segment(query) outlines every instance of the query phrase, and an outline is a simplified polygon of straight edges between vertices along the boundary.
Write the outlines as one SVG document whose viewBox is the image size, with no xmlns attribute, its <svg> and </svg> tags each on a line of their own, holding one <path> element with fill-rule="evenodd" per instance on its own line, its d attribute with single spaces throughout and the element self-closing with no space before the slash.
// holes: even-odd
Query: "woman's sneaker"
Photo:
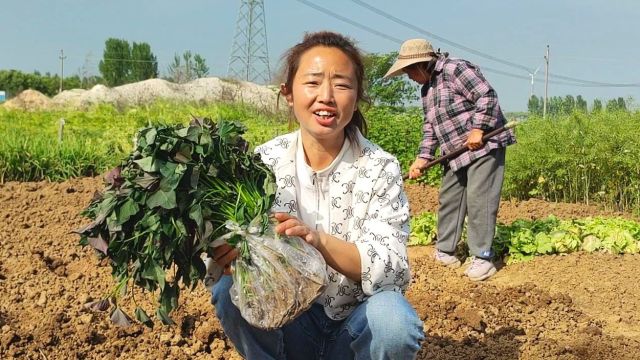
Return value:
<svg viewBox="0 0 640 360">
<path fill-rule="evenodd" d="M 447 267 L 452 268 L 457 268 L 461 266 L 461 263 L 459 259 L 453 255 L 451 255 L 447 253 L 436 249 L 434 256 L 434 259 L 440 264 Z"/>
<path fill-rule="evenodd" d="M 473 281 L 481 281 L 486 279 L 490 277 L 495 274 L 497 270 L 494 265 L 491 261 L 475 257 L 473 257 L 470 264 L 465 271 L 465 275 L 466 275 Z"/>
</svg>

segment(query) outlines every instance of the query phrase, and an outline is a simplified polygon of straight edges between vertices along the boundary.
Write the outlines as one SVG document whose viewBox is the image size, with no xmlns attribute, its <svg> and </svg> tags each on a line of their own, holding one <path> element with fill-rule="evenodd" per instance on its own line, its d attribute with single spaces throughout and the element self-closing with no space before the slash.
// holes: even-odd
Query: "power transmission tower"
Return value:
<svg viewBox="0 0 640 360">
<path fill-rule="evenodd" d="M 63 49 L 61 49 L 60 52 L 59 58 L 61 62 L 61 73 L 60 78 L 59 93 L 61 93 L 63 89 L 64 70 L 64 60 L 67 58 L 64 55 Z"/>
<path fill-rule="evenodd" d="M 263 0 L 241 0 L 236 26 L 236 30 L 235 34 L 228 66 L 228 76 L 236 79 L 265 84 L 267 84 L 271 81 L 268 53 L 266 29 Z"/>
</svg>

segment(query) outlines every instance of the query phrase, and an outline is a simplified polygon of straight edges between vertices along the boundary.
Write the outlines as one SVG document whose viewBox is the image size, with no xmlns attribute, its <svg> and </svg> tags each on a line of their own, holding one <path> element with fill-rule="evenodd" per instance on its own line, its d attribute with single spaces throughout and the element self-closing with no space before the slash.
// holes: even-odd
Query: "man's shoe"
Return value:
<svg viewBox="0 0 640 360">
<path fill-rule="evenodd" d="M 434 256 L 434 259 L 440 264 L 447 267 L 452 268 L 457 268 L 461 266 L 461 263 L 459 259 L 453 255 L 451 255 L 447 253 L 436 249 Z"/>
<path fill-rule="evenodd" d="M 490 277 L 495 274 L 497 270 L 494 265 L 491 261 L 475 257 L 473 257 L 470 264 L 465 271 L 465 275 L 466 275 L 473 281 L 481 281 L 486 279 Z"/>
</svg>

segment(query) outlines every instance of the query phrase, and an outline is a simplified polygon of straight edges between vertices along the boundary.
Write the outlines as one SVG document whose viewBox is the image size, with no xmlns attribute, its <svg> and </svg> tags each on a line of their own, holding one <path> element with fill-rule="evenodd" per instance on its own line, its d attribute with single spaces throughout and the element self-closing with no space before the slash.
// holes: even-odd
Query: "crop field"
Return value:
<svg viewBox="0 0 640 360">
<path fill-rule="evenodd" d="M 423 180 L 404 184 L 412 207 L 412 245 L 409 251 L 413 280 L 407 295 L 423 321 L 426 337 L 418 357 L 424 359 L 640 359 L 640 291 L 635 281 L 640 270 L 640 168 L 640 113 L 626 113 L 579 114 L 548 120 L 532 118 L 517 126 L 518 144 L 508 149 L 507 170 L 496 241 L 501 258 L 498 274 L 484 283 L 471 283 L 460 271 L 439 267 L 430 259 L 438 200 L 438 169 L 434 169 Z M 157 322 L 152 329 L 138 323 L 124 329 L 111 323 L 108 312 L 92 312 L 83 305 L 101 298 L 115 286 L 110 266 L 89 247 L 80 247 L 78 235 L 70 232 L 88 223 L 80 213 L 103 186 L 102 175 L 130 151 L 135 130 L 149 124 L 186 123 L 192 115 L 239 121 L 248 127 L 247 137 L 254 146 L 288 130 L 287 114 L 267 114 L 245 106 L 224 104 L 205 106 L 162 103 L 120 111 L 104 105 L 87 111 L 62 111 L 32 112 L 0 110 L 0 293 L 0 359 L 240 359 L 216 318 L 209 294 L 201 283 L 194 290 L 183 289 L 178 307 L 171 315 L 177 325 L 167 326 Z M 402 111 L 373 107 L 367 111 L 371 139 L 398 157 L 406 170 L 420 139 L 420 110 Z M 157 294 L 143 293 L 135 302 L 151 308 Z M 66 120 L 61 139 L 59 133 L 60 119 Z M 132 314 L 134 304 L 122 304 Z"/>
</svg>

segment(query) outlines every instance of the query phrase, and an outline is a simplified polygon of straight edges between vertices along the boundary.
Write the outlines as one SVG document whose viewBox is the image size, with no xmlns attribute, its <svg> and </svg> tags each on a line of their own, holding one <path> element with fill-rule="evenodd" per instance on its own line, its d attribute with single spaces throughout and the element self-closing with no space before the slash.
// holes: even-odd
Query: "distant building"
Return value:
<svg viewBox="0 0 640 360">
<path fill-rule="evenodd" d="M 0 103 L 4 102 L 6 99 L 6 95 L 5 91 L 0 91 Z"/>
</svg>

